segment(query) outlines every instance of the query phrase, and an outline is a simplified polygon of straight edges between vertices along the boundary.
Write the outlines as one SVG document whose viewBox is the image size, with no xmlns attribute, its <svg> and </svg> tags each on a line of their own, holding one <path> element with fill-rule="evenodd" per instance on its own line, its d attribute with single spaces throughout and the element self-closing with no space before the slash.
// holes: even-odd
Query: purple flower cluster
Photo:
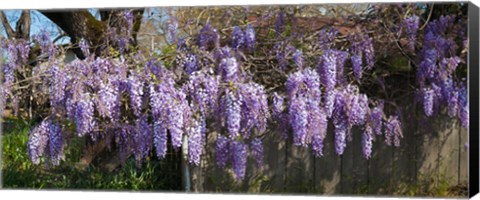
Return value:
<svg viewBox="0 0 480 200">
<path fill-rule="evenodd" d="M 349 40 L 352 42 L 350 51 L 352 56 L 351 57 L 351 58 L 353 73 L 358 82 L 361 78 L 362 76 L 363 66 L 364 64 L 363 61 L 364 58 L 366 62 L 366 69 L 369 70 L 373 68 L 375 60 L 374 56 L 374 51 L 372 39 L 367 35 L 357 35 L 359 34 L 349 37 Z"/>
<path fill-rule="evenodd" d="M 358 87 L 352 85 L 348 85 L 343 88 L 336 89 L 332 95 L 334 95 L 334 102 L 333 106 L 328 107 L 333 107 L 333 111 L 331 116 L 334 127 L 335 137 L 335 148 L 338 155 L 342 155 L 346 146 L 346 139 L 351 140 L 351 134 L 350 130 L 353 125 L 362 126 L 362 125 L 369 126 L 375 126 L 376 121 L 378 117 L 378 111 L 373 110 L 373 111 L 370 110 L 368 97 L 364 94 L 359 93 Z M 381 112 L 380 115 L 381 118 Z"/>
<path fill-rule="evenodd" d="M 173 44 L 175 42 L 178 32 L 178 21 L 174 16 L 170 16 L 170 18 L 167 23 L 167 27 L 166 36 L 167 41 L 169 44 Z"/>
<path fill-rule="evenodd" d="M 186 108 L 184 104 L 185 102 L 185 98 L 184 94 L 181 93 L 183 92 L 178 92 L 180 93 L 173 98 L 171 100 L 167 106 L 167 115 L 166 120 L 169 127 L 169 130 L 173 147 L 179 149 L 182 145 L 182 139 L 184 132 L 185 123 L 184 114 L 188 113 L 187 108 L 188 104 Z"/>
<path fill-rule="evenodd" d="M 182 89 L 175 88 L 173 77 L 173 74 L 163 70 L 158 74 L 163 81 L 158 84 L 149 83 L 149 96 L 152 115 L 154 122 L 154 132 L 159 133 L 163 131 L 163 128 L 168 128 L 171 138 L 172 145 L 175 149 L 179 149 L 182 144 L 182 139 L 184 132 L 186 122 L 188 122 L 190 113 L 191 113 L 190 108 L 186 99 L 186 95 Z M 161 128 L 155 123 L 162 123 Z M 159 135 L 156 142 L 161 142 Z M 159 150 L 163 152 L 163 149 Z"/>
<path fill-rule="evenodd" d="M 385 123 L 385 141 L 387 145 L 391 146 L 392 144 L 392 139 L 395 147 L 397 147 L 400 146 L 400 138 L 403 138 L 403 133 L 401 128 L 401 124 L 398 118 L 398 116 L 394 115 L 395 116 L 390 116 L 386 122 Z"/>
<path fill-rule="evenodd" d="M 229 148 L 229 141 L 227 137 L 220 135 L 218 135 L 216 143 L 216 162 L 219 167 L 225 167 L 228 161 L 229 155 L 230 155 Z"/>
<path fill-rule="evenodd" d="M 314 156 L 318 158 L 323 156 L 323 142 L 324 138 L 322 138 L 319 134 L 316 134 L 312 135 L 312 151 Z"/>
<path fill-rule="evenodd" d="M 321 97 L 320 84 L 320 77 L 316 71 L 309 69 L 304 69 L 304 70 L 290 74 L 286 82 L 289 103 L 288 107 L 289 119 L 294 135 L 293 139 L 295 145 L 308 146 L 311 142 L 312 135 L 319 134 L 323 139 L 326 129 L 325 114 L 320 106 Z"/>
<path fill-rule="evenodd" d="M 336 91 L 334 90 L 329 90 L 331 91 L 326 91 L 324 97 L 324 107 L 325 113 L 327 117 L 331 117 L 333 112 L 335 108 L 334 106 L 335 104 L 336 95 Z"/>
<path fill-rule="evenodd" d="M 455 79 L 457 70 L 464 61 L 456 54 L 458 49 L 457 40 L 461 40 L 465 34 L 447 34 L 449 32 L 458 30 L 454 27 L 455 17 L 451 16 L 442 16 L 435 20 L 429 22 L 425 29 L 423 45 L 422 49 L 417 54 L 421 59 L 418 64 L 419 68 L 417 71 L 417 81 L 420 86 L 421 94 L 423 98 L 424 108 L 426 116 L 432 116 L 440 111 L 441 106 L 448 106 L 447 112 L 450 117 L 457 117 L 464 127 L 468 127 L 468 113 L 468 109 L 462 109 L 463 105 L 461 101 L 461 93 L 458 87 L 461 83 L 461 80 Z M 466 96 L 466 91 L 464 95 Z"/>
<path fill-rule="evenodd" d="M 30 42 L 23 39 L 19 39 L 17 40 L 12 40 L 4 41 L 0 42 L 2 48 L 6 50 L 7 54 L 7 58 L 6 62 L 16 66 L 20 65 L 27 62 L 29 56 L 31 45 L 30 47 Z"/>
<path fill-rule="evenodd" d="M 371 126 L 367 125 L 366 127 L 365 125 L 365 129 L 362 135 L 362 150 L 363 154 L 366 159 L 370 159 L 371 157 L 373 142 L 373 135 L 372 131 L 373 131 Z"/>
<path fill-rule="evenodd" d="M 297 49 L 293 54 L 293 59 L 295 64 L 297 68 L 297 70 L 299 70 L 303 69 L 304 64 L 304 60 L 302 51 Z"/>
<path fill-rule="evenodd" d="M 217 102 L 217 98 L 219 90 L 219 76 L 214 75 L 212 70 L 202 70 L 192 73 L 189 77 L 189 79 L 186 85 L 188 89 L 188 93 L 192 100 L 191 106 L 192 110 L 197 110 L 203 115 L 208 116 L 216 110 Z"/>
<path fill-rule="evenodd" d="M 348 119 L 350 125 L 363 125 L 365 122 L 366 115 L 368 112 L 369 107 L 368 106 L 368 99 L 366 95 L 364 94 L 360 94 L 356 95 L 354 94 L 350 96 L 349 108 Z"/>
<path fill-rule="evenodd" d="M 139 74 L 132 70 L 131 72 L 130 70 L 130 75 L 127 80 L 128 84 L 128 90 L 129 92 L 131 105 L 135 115 L 138 117 L 141 115 L 142 108 L 143 92 L 143 82 L 141 81 L 141 77 L 139 77 Z"/>
<path fill-rule="evenodd" d="M 403 26 L 405 27 L 407 35 L 409 41 L 408 44 L 408 48 L 413 51 L 415 48 L 415 42 L 417 38 L 417 33 L 419 26 L 419 18 L 418 16 L 414 14 L 415 15 L 410 16 L 403 21 Z"/>
<path fill-rule="evenodd" d="M 8 96 L 11 95 L 12 89 L 15 79 L 15 70 L 19 69 L 21 66 L 26 64 L 29 56 L 30 48 L 30 43 L 22 39 L 17 40 L 7 41 L 4 40 L 0 41 L 0 45 L 2 49 L 6 52 L 6 62 L 2 64 L 1 69 L 0 75 L 4 74 L 0 79 L 1 80 L 0 84 L 3 84 L 1 93 L 0 93 L 2 100 L 6 103 Z M 12 101 L 18 101 L 18 96 L 12 96 Z M 16 112 L 17 110 L 17 104 L 11 105 Z M 5 105 L 3 103 L 0 109 L 3 111 Z"/>
<path fill-rule="evenodd" d="M 183 62 L 184 67 L 187 74 L 191 74 L 199 69 L 200 66 L 198 65 L 196 56 L 193 54 L 187 54 L 185 60 Z"/>
<path fill-rule="evenodd" d="M 14 74 L 15 66 L 14 64 L 10 63 L 5 63 L 7 64 L 3 64 L 2 68 L 3 78 L 4 80 L 3 85 L 4 85 L 6 90 L 5 94 L 9 94 L 10 92 L 11 87 L 14 82 L 15 78 Z"/>
<path fill-rule="evenodd" d="M 252 25 L 250 24 L 249 24 L 246 26 L 244 40 L 245 38 L 245 45 L 248 50 L 252 52 L 254 52 L 253 51 L 255 47 L 256 40 L 255 31 Z"/>
<path fill-rule="evenodd" d="M 237 138 L 239 135 L 240 128 L 241 124 L 242 100 L 242 96 L 238 95 L 238 93 L 234 91 L 228 90 L 227 89 L 225 97 L 226 103 L 225 115 L 226 119 L 227 128 L 229 135 L 230 138 L 233 139 Z"/>
<path fill-rule="evenodd" d="M 83 39 L 81 39 L 79 43 L 79 46 L 81 50 L 84 55 L 84 56 L 89 57 L 90 53 L 89 46 L 87 40 Z"/>
<path fill-rule="evenodd" d="M 35 164 L 39 164 L 40 162 L 40 158 L 44 153 L 47 146 L 49 142 L 49 138 L 50 126 L 51 121 L 47 120 L 46 121 L 42 121 L 37 127 L 35 127 L 30 131 L 27 145 L 28 149 L 28 153 L 31 161 Z"/>
<path fill-rule="evenodd" d="M 124 15 L 123 15 L 125 20 L 126 20 L 128 28 L 127 30 L 131 30 L 133 26 L 134 16 L 133 12 L 130 10 L 126 10 L 124 11 Z"/>
<path fill-rule="evenodd" d="M 220 37 L 217 30 L 210 25 L 210 22 L 207 22 L 205 26 L 200 30 L 198 37 L 198 44 L 201 48 L 205 49 L 208 46 L 213 44 L 213 46 L 218 47 L 220 42 L 220 40 L 219 42 Z"/>
<path fill-rule="evenodd" d="M 337 92 L 335 98 L 334 110 L 332 116 L 332 120 L 334 127 L 335 137 L 335 148 L 337 155 L 342 155 L 346 147 L 346 142 L 347 132 L 349 132 L 348 117 L 346 112 L 347 106 L 347 97 L 345 93 L 343 92 Z"/>
<path fill-rule="evenodd" d="M 48 136 L 49 140 L 49 148 L 50 152 L 49 156 L 52 164 L 55 165 L 59 165 L 60 161 L 64 159 L 64 141 L 61 130 L 61 127 L 59 123 L 53 123 L 53 122 L 49 124 L 49 132 Z"/>
<path fill-rule="evenodd" d="M 353 72 L 354 75 L 357 80 L 357 81 L 361 81 L 360 80 L 362 76 L 362 64 L 363 66 L 362 56 L 358 54 L 356 54 L 351 56 L 351 60 L 352 64 Z"/>
<path fill-rule="evenodd" d="M 383 116 L 384 102 L 382 101 L 378 103 L 377 106 L 372 109 L 370 114 L 368 118 L 368 122 L 373 129 L 373 133 L 374 133 L 377 135 L 381 135 L 382 133 L 383 120 Z"/>
<path fill-rule="evenodd" d="M 327 29 L 323 29 L 320 31 L 319 38 L 320 47 L 321 49 L 325 49 L 327 50 L 331 48 L 331 46 L 334 42 L 334 41 L 338 34 L 338 30 L 337 30 L 334 28 L 331 28 Z"/>
<path fill-rule="evenodd" d="M 232 57 L 228 57 L 230 58 L 223 58 L 220 63 L 219 66 L 222 76 L 222 80 L 225 82 L 231 81 L 234 82 L 239 78 L 239 65 L 236 58 Z"/>
<path fill-rule="evenodd" d="M 459 113 L 460 120 L 462 127 L 467 128 L 469 127 L 469 107 L 468 98 L 467 87 L 464 85 L 462 85 L 459 90 L 458 95 L 459 95 L 458 99 L 460 108 Z"/>
<path fill-rule="evenodd" d="M 75 116 L 76 131 L 79 136 L 83 136 L 93 131 L 96 125 L 96 123 L 94 117 L 94 104 L 92 100 L 92 98 L 89 93 L 83 93 L 78 101 L 76 105 Z"/>
<path fill-rule="evenodd" d="M 318 70 L 321 77 L 322 83 L 326 89 L 326 91 L 332 91 L 334 88 L 336 83 L 336 79 L 337 75 L 336 76 L 337 64 L 337 52 L 336 54 L 334 50 L 326 50 L 322 56 L 321 59 L 321 63 Z"/>
<path fill-rule="evenodd" d="M 118 86 L 117 88 L 115 83 L 108 82 L 106 83 L 102 82 L 100 84 L 100 89 L 98 92 L 99 99 L 97 107 L 97 109 L 102 117 L 109 118 L 114 122 L 118 121 L 120 117 L 120 99 Z"/>
<path fill-rule="evenodd" d="M 283 95 L 281 95 L 276 92 L 274 92 L 273 95 L 272 112 L 272 116 L 278 116 L 282 113 L 283 113 L 285 109 L 284 102 L 285 99 Z"/>
<path fill-rule="evenodd" d="M 267 121 L 270 115 L 267 96 L 265 93 L 263 86 L 252 82 L 241 84 L 238 87 L 238 91 L 241 97 L 241 124 L 242 126 L 241 131 L 243 138 L 249 138 L 251 130 L 255 127 L 258 132 L 263 133 L 266 129 Z"/>
<path fill-rule="evenodd" d="M 143 159 L 147 156 L 150 151 L 151 147 L 152 149 L 153 135 L 154 135 L 152 126 L 148 121 L 148 115 L 144 114 L 143 115 L 139 117 L 136 121 L 136 134 L 134 138 L 135 147 L 134 152 L 135 157 L 137 161 L 139 161 Z"/>
<path fill-rule="evenodd" d="M 458 103 L 459 97 L 459 92 L 455 90 L 452 90 L 448 97 L 448 104 L 447 102 L 448 108 L 448 115 L 451 117 L 456 117 L 459 109 L 459 101 Z"/>
<path fill-rule="evenodd" d="M 276 56 L 279 68 L 282 70 L 286 70 L 286 69 L 288 62 L 287 60 L 288 48 L 286 49 L 284 49 L 284 42 L 282 41 L 280 42 L 278 42 L 274 47 L 274 49 Z"/>
<path fill-rule="evenodd" d="M 241 142 L 237 141 L 233 141 L 231 145 L 232 161 L 233 168 L 236 179 L 241 181 L 245 178 L 247 159 L 247 145 Z"/>
<path fill-rule="evenodd" d="M 39 164 L 42 156 L 49 157 L 51 164 L 55 165 L 59 165 L 60 161 L 64 159 L 64 140 L 62 134 L 62 130 L 60 124 L 49 119 L 43 121 L 37 126 L 30 131 L 28 140 L 27 145 L 29 157 L 34 164 Z M 49 153 L 45 155 L 46 151 Z"/>
<path fill-rule="evenodd" d="M 153 127 L 153 131 L 154 143 L 156 151 L 156 154 L 159 159 L 163 159 L 165 157 L 167 149 L 167 130 L 166 126 L 163 122 L 159 121 L 155 121 Z"/>
<path fill-rule="evenodd" d="M 244 48 L 251 52 L 254 50 L 255 46 L 255 30 L 251 24 L 248 24 L 246 28 L 244 33 L 241 28 L 237 26 L 233 27 L 232 34 L 232 48 L 237 49 L 242 49 Z"/>
<path fill-rule="evenodd" d="M 50 72 L 50 88 L 49 86 L 50 92 L 50 105 L 53 107 L 60 105 L 64 102 L 65 94 L 65 88 L 67 83 L 66 76 L 66 72 L 61 68 L 59 66 L 56 62 L 49 70 Z"/>
<path fill-rule="evenodd" d="M 232 34 L 232 48 L 241 48 L 245 45 L 244 43 L 245 37 L 244 39 L 244 34 L 241 28 L 237 26 L 236 25 L 233 29 Z"/>
<path fill-rule="evenodd" d="M 260 138 L 256 138 L 250 142 L 252 143 L 250 144 L 253 156 L 255 159 L 258 167 L 259 167 L 263 166 L 264 154 L 263 156 L 264 150 L 262 145 L 262 141 Z"/>
<path fill-rule="evenodd" d="M 34 36 L 34 40 L 39 43 L 40 48 L 43 55 L 47 55 L 49 59 L 49 60 L 53 59 L 57 52 L 57 48 L 56 47 L 53 43 L 48 32 L 46 31 L 42 31 L 39 34 Z"/>
<path fill-rule="evenodd" d="M 201 165 L 200 164 L 200 159 L 202 152 L 204 143 L 202 141 L 202 135 L 205 134 L 206 129 L 205 131 L 204 123 L 202 119 L 195 119 L 197 120 L 193 120 L 192 124 L 188 129 L 188 148 L 189 162 L 197 166 Z"/>
<path fill-rule="evenodd" d="M 432 116 L 433 112 L 433 106 L 434 102 L 435 94 L 434 90 L 430 88 L 424 88 L 423 92 L 424 102 L 423 106 L 424 108 L 425 114 L 428 116 Z"/>
<path fill-rule="evenodd" d="M 280 36 L 283 31 L 286 22 L 285 21 L 285 12 L 281 11 L 279 12 L 278 12 L 275 22 L 275 29 L 277 37 Z"/>
<path fill-rule="evenodd" d="M 267 88 L 252 81 L 263 80 L 250 75 L 252 68 L 242 68 L 246 58 L 242 51 L 247 49 L 250 53 L 255 50 L 256 34 L 252 24 L 248 24 L 244 30 L 236 25 L 232 31 L 231 47 L 220 47 L 220 34 L 208 21 L 201 29 L 194 43 L 188 42 L 190 38 L 177 38 L 179 22 L 172 16 L 167 23 L 166 38 L 169 44 L 177 43 L 177 61 L 173 64 L 152 56 L 147 60 L 139 53 L 125 52 L 133 38 L 124 34 L 132 29 L 134 17 L 132 11 L 124 11 L 124 19 L 129 27 L 117 30 L 111 29 L 114 41 L 122 54 L 117 58 L 93 57 L 85 40 L 79 41 L 79 47 L 87 58 L 63 65 L 55 60 L 56 48 L 45 31 L 35 38 L 44 56 L 48 56 L 48 94 L 52 109 L 52 115 L 31 131 L 28 142 L 29 156 L 36 165 L 48 150 L 52 164 L 58 165 L 63 158 L 64 139 L 62 129 L 63 119 L 73 122 L 76 134 L 80 136 L 89 135 L 93 138 L 104 137 L 114 137 L 118 147 L 121 160 L 125 160 L 133 153 L 137 161 L 144 160 L 154 148 L 159 159 L 165 158 L 167 151 L 167 143 L 171 143 L 174 150 L 188 147 L 188 160 L 190 164 L 199 166 L 207 139 L 207 122 L 212 121 L 217 131 L 216 150 L 216 162 L 219 167 L 225 167 L 231 163 L 237 180 L 244 180 L 248 156 L 255 158 L 258 167 L 262 166 L 265 158 L 262 140 L 269 118 L 274 121 L 278 130 L 286 135 L 291 129 L 294 146 L 311 147 L 313 155 L 318 158 L 324 155 L 324 143 L 327 132 L 328 120 L 332 119 L 336 155 L 342 155 L 352 134 L 351 130 L 354 125 L 363 128 L 362 139 L 362 154 L 367 159 L 371 159 L 374 136 L 380 136 L 385 129 L 385 140 L 388 145 L 399 146 L 402 133 L 399 115 L 393 115 L 384 121 L 384 101 L 373 102 L 354 85 L 350 85 L 353 78 L 358 83 L 366 75 L 364 70 L 374 68 L 375 60 L 372 38 L 365 34 L 358 34 L 350 37 L 351 48 L 345 51 L 342 38 L 337 39 L 338 31 L 334 28 L 320 30 L 319 44 L 311 46 L 319 49 L 321 54 L 316 70 L 305 65 L 311 62 L 300 49 L 310 49 L 309 45 L 299 47 L 295 38 L 272 42 L 279 68 L 288 74 L 285 88 Z M 449 17 L 441 17 L 429 23 L 425 30 L 423 45 L 417 55 L 419 61 L 417 75 L 424 112 L 429 117 L 442 110 L 440 106 L 448 104 L 448 114 L 452 117 L 459 117 L 462 127 L 469 127 L 467 87 L 459 82 L 457 70 L 463 68 L 464 61 L 462 56 L 456 54 L 458 37 L 447 33 L 456 19 Z M 8 90 L 15 80 L 15 70 L 28 59 L 30 47 L 26 40 L 7 43 L 9 57 L 3 68 L 5 83 L 1 85 L 2 94 L 9 94 Z M 419 18 L 414 15 L 404 20 L 410 47 L 414 51 L 417 37 Z M 286 11 L 279 11 L 274 25 L 278 40 L 284 34 Z M 351 60 L 353 77 L 347 76 L 344 67 L 347 59 Z M 271 90 L 278 91 L 272 94 L 270 109 L 267 92 Z M 15 103 L 20 99 L 14 96 L 10 102 Z M 3 95 L 0 100 L 3 105 L 7 100 Z M 370 109 L 370 104 L 377 106 Z"/>
<path fill-rule="evenodd" d="M 288 137 L 289 121 L 289 117 L 288 113 L 285 112 L 285 99 L 284 95 L 274 92 L 273 97 L 271 108 L 272 112 L 272 117 L 274 120 L 278 125 L 277 130 L 280 134 L 282 138 L 287 139 Z"/>
<path fill-rule="evenodd" d="M 366 64 L 368 70 L 372 69 L 374 67 L 375 61 L 375 55 L 372 38 L 369 37 L 365 35 L 363 40 L 365 41 L 362 44 L 363 52 L 365 56 Z"/>
<path fill-rule="evenodd" d="M 344 66 L 349 55 L 347 51 L 345 51 L 335 50 L 337 61 L 336 66 L 337 66 L 336 71 L 336 83 L 340 85 L 345 86 L 347 81 L 346 82 L 344 71 Z"/>
</svg>

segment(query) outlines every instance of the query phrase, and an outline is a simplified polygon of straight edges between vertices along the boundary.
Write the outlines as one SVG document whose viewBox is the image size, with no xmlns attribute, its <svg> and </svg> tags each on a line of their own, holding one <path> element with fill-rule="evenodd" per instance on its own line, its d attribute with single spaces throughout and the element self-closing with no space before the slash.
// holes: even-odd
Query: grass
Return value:
<svg viewBox="0 0 480 200">
<path fill-rule="evenodd" d="M 78 138 L 70 142 L 65 150 L 65 160 L 58 166 L 46 166 L 43 161 L 40 165 L 34 165 L 28 157 L 27 148 L 28 135 L 31 124 L 9 118 L 4 128 L 5 131 L 2 136 L 2 178 L 3 188 L 49 189 L 67 189 L 98 190 L 157 191 L 181 191 L 181 180 L 180 173 L 173 167 L 174 163 L 168 163 L 168 159 L 160 161 L 153 159 L 144 163 L 141 167 L 137 167 L 133 158 L 130 158 L 123 167 L 112 172 L 108 173 L 94 166 L 90 166 L 83 170 L 76 168 L 76 162 L 80 159 L 83 140 Z"/>
</svg>

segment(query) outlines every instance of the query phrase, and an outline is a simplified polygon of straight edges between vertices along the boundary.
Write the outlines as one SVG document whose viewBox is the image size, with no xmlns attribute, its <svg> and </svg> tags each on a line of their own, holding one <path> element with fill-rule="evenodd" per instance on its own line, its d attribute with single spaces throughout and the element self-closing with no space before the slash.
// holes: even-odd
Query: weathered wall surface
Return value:
<svg viewBox="0 0 480 200">
<path fill-rule="evenodd" d="M 195 170 L 193 176 L 201 180 L 201 184 L 194 184 L 194 191 L 203 192 L 249 192 L 290 193 L 309 193 L 330 195 L 341 194 L 383 194 L 394 195 L 398 192 L 413 190 L 417 187 L 429 187 L 428 183 L 432 185 L 446 183 L 450 186 L 468 182 L 468 149 L 463 148 L 468 139 L 468 130 L 460 127 L 458 122 L 446 116 L 441 116 L 425 119 L 422 112 L 407 112 L 416 109 L 412 105 L 404 110 L 401 117 L 404 137 L 401 141 L 401 147 L 387 146 L 384 141 L 384 136 L 377 137 L 373 144 L 373 151 L 371 160 L 364 159 L 362 155 L 361 138 L 361 130 L 357 128 L 352 129 L 353 140 L 348 143 L 344 154 L 340 156 L 335 155 L 333 127 L 330 123 L 324 149 L 324 156 L 316 159 L 312 154 L 310 148 L 304 148 L 293 146 L 290 140 L 285 141 L 277 134 L 272 132 L 264 139 L 265 159 L 265 165 L 260 169 L 256 167 L 254 160 L 249 160 L 246 178 L 242 183 L 235 183 L 231 170 L 224 170 L 215 166 L 215 143 L 216 133 L 210 134 L 206 158 L 201 167 Z"/>
</svg>

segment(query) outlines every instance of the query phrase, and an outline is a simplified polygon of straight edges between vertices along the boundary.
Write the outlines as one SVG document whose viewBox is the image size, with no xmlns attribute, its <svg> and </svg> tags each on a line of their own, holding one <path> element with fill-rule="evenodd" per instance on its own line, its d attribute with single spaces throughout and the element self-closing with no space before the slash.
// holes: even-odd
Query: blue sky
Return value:
<svg viewBox="0 0 480 200">
<path fill-rule="evenodd" d="M 31 13 L 31 19 L 32 21 L 30 34 L 30 38 L 44 30 L 49 32 L 52 39 L 53 39 L 60 35 L 60 31 L 59 31 L 57 26 L 47 18 L 36 10 L 32 10 Z M 16 28 L 15 27 L 16 22 L 20 16 L 21 12 L 21 10 L 5 10 L 4 12 L 7 17 L 12 28 Z M 58 40 L 57 44 L 62 44 L 71 42 L 69 37 L 63 37 L 62 39 Z M 1 33 L 3 37 L 6 37 L 6 33 L 3 27 L 1 29 Z"/>
<path fill-rule="evenodd" d="M 31 27 L 30 38 L 35 35 L 39 33 L 43 30 L 45 30 L 49 32 L 52 40 L 57 37 L 61 34 L 61 30 L 52 22 L 47 18 L 39 12 L 35 10 L 31 10 L 31 16 L 32 22 Z M 15 26 L 16 22 L 20 16 L 22 10 L 3 10 L 13 29 Z M 143 17 L 148 18 L 150 12 L 157 16 L 162 12 L 161 9 L 147 9 Z M 70 43 L 70 39 L 67 35 L 58 40 L 56 44 L 65 44 Z M 100 19 L 100 15 L 98 13 L 98 9 L 88 9 L 92 14 L 94 16 L 98 19 Z M 6 37 L 6 32 L 2 26 L 0 33 L 3 37 Z M 163 22 L 169 18 L 164 16 L 160 21 Z"/>
</svg>

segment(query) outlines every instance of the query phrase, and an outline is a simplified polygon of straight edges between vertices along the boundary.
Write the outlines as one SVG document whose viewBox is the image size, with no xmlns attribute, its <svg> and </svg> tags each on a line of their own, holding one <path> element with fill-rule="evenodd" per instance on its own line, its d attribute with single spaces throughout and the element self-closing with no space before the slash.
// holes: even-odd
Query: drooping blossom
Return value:
<svg viewBox="0 0 480 200">
<path fill-rule="evenodd" d="M 322 83 L 325 87 L 327 91 L 330 91 L 334 89 L 336 83 L 336 79 L 337 75 L 336 76 L 337 64 L 337 54 L 332 50 L 326 50 L 321 58 L 322 62 L 323 61 L 320 65 L 318 70 L 321 78 Z"/>
<path fill-rule="evenodd" d="M 370 159 L 371 157 L 373 142 L 373 138 L 372 127 L 369 125 L 368 125 L 364 127 L 366 128 L 365 129 L 362 135 L 362 149 L 363 155 L 366 159 Z"/>
<path fill-rule="evenodd" d="M 255 47 L 256 39 L 254 27 L 250 24 L 249 23 L 246 27 L 245 32 L 245 37 L 244 35 L 245 41 L 245 45 L 247 49 L 252 53 Z"/>
<path fill-rule="evenodd" d="M 241 142 L 237 141 L 233 141 L 231 145 L 232 161 L 234 174 L 235 174 L 236 179 L 240 181 L 244 179 L 245 178 L 247 159 L 247 145 Z"/>
<path fill-rule="evenodd" d="M 280 36 L 283 31 L 286 21 L 285 23 L 285 13 L 283 11 L 279 11 L 281 12 L 278 12 L 275 22 L 275 29 L 277 37 Z"/>
<path fill-rule="evenodd" d="M 262 144 L 262 142 L 260 138 L 256 138 L 250 142 L 252 143 L 250 144 L 253 156 L 254 157 L 256 161 L 257 167 L 259 167 L 263 166 L 264 154 L 264 150 Z"/>
<path fill-rule="evenodd" d="M 390 116 L 384 125 L 385 127 L 385 141 L 387 145 L 391 146 L 393 141 L 394 146 L 398 147 L 399 145 L 400 147 L 400 138 L 404 137 L 403 136 L 403 134 L 400 121 L 399 120 L 397 115 L 392 115 L 394 116 Z"/>
<path fill-rule="evenodd" d="M 417 33 L 419 26 L 419 18 L 418 16 L 414 14 L 405 19 L 404 18 L 403 25 L 406 29 L 407 36 L 408 38 L 408 48 L 413 51 L 415 48 L 415 44 L 417 37 Z"/>
<path fill-rule="evenodd" d="M 165 127 L 165 123 L 160 121 L 155 121 L 153 125 L 153 131 L 154 143 L 156 150 L 156 154 L 159 159 L 163 159 L 165 157 L 167 149 L 167 128 Z"/>
<path fill-rule="evenodd" d="M 241 124 L 241 113 L 242 97 L 235 92 L 230 90 L 229 89 L 226 93 L 226 107 L 225 112 L 227 128 L 229 135 L 230 138 L 233 139 L 239 136 Z"/>
<path fill-rule="evenodd" d="M 242 30 L 239 26 L 235 26 L 233 29 L 232 34 L 232 48 L 243 48 L 245 44 L 245 36 Z"/>
<path fill-rule="evenodd" d="M 168 43 L 171 44 L 175 43 L 177 37 L 178 31 L 178 21 L 174 16 L 170 16 L 169 21 L 168 19 L 167 25 L 166 38 Z"/>
<path fill-rule="evenodd" d="M 40 157 L 43 156 L 49 141 L 50 126 L 51 122 L 50 120 L 43 120 L 39 125 L 35 127 L 30 131 L 28 140 L 27 144 L 28 152 L 30 159 L 34 164 L 39 164 L 40 162 Z"/>
<path fill-rule="evenodd" d="M 216 146 L 216 162 L 219 167 L 225 167 L 229 159 L 230 152 L 229 151 L 229 142 L 227 137 L 220 135 L 217 137 Z"/>
</svg>

